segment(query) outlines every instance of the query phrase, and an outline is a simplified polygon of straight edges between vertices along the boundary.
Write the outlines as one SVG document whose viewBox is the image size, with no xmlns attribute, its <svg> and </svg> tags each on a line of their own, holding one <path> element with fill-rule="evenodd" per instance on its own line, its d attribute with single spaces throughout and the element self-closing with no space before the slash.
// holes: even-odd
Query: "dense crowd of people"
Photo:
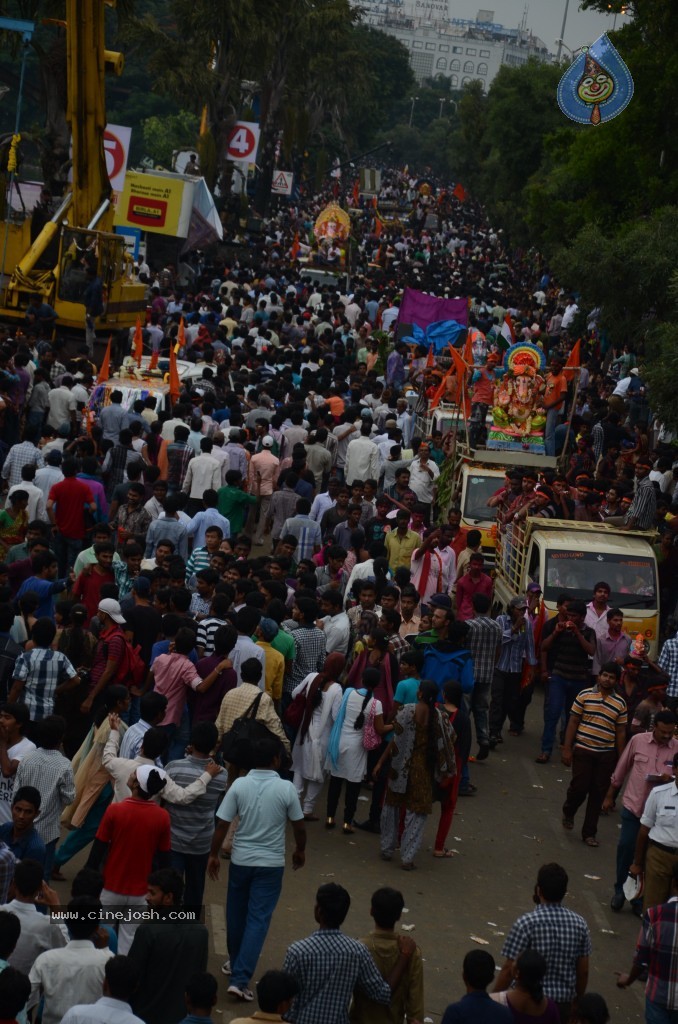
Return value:
<svg viewBox="0 0 678 1024">
<path fill-rule="evenodd" d="M 371 204 L 360 203 L 352 271 L 325 284 L 295 258 L 310 252 L 310 230 L 322 201 L 277 213 L 259 239 L 240 240 L 229 259 L 136 270 L 148 288 L 147 349 L 163 360 L 175 344 L 192 367 L 175 402 L 111 385 L 89 415 L 98 370 L 85 347 L 72 356 L 51 339 L 51 307 L 35 298 L 23 327 L 0 330 L 0 474 L 4 489 L 0 534 L 0 1018 L 72 1024 L 207 1024 L 217 1000 L 217 981 L 207 970 L 207 930 L 201 918 L 205 884 L 228 862 L 226 924 L 229 958 L 222 966 L 231 999 L 251 1003 L 259 958 L 282 887 L 289 822 L 293 835 L 292 868 L 304 868 L 308 826 L 375 833 L 374 853 L 412 872 L 437 803 L 433 857 L 444 859 L 458 798 L 477 795 L 471 766 L 522 733 L 535 685 L 547 685 L 540 765 L 558 748 L 573 774 L 561 815 L 567 831 L 586 802 L 581 839 L 595 848 L 598 822 L 625 785 L 611 907 L 623 909 L 627 881 L 645 873 L 643 937 L 623 986 L 647 971 L 648 1021 L 674 1021 L 678 997 L 665 946 L 676 912 L 668 902 L 678 860 L 674 767 L 677 763 L 678 639 L 667 639 L 657 662 L 635 647 L 606 580 L 592 581 L 589 604 L 562 592 L 556 616 L 545 623 L 541 587 L 535 581 L 498 613 L 479 531 L 461 527 L 461 510 L 438 493 L 451 440 L 416 419 L 442 375 L 425 350 L 403 342 L 398 308 L 405 285 L 448 298 L 467 297 L 474 338 L 469 437 L 479 445 L 504 356 L 500 328 L 509 316 L 517 339 L 538 344 L 546 358 L 546 454 L 563 453 L 562 471 L 513 467 L 493 498 L 500 533 L 529 515 L 655 531 L 665 634 L 676 599 L 677 488 L 670 436 L 653 422 L 637 354 L 611 343 L 534 254 L 509 253 L 478 207 L 392 171 L 379 199 L 400 213 L 386 226 Z M 396 888 L 380 888 L 371 897 L 374 931 L 359 943 L 341 931 L 351 900 L 345 888 L 326 883 L 315 896 L 316 933 L 289 946 L 280 971 L 267 971 L 255 985 L 261 1018 L 307 1024 L 424 1021 L 424 963 L 414 940 L 396 929 L 405 903 Z M 538 871 L 534 910 L 519 918 L 506 938 L 498 976 L 490 953 L 475 949 L 464 960 L 465 997 L 447 1008 L 442 1021 L 606 1022 L 605 1001 L 586 992 L 591 939 L 585 920 L 562 905 L 569 884 L 565 868 L 551 862 Z M 69 905 L 50 885 L 84 849 L 89 859 L 72 878 Z M 343 267 L 341 244 L 315 254 L 325 271 Z M 582 354 L 576 385 L 563 369 L 576 339 Z M 369 812 L 356 822 L 359 794 L 369 786 Z M 129 355 L 132 339 L 124 333 L 119 355 Z"/>
</svg>

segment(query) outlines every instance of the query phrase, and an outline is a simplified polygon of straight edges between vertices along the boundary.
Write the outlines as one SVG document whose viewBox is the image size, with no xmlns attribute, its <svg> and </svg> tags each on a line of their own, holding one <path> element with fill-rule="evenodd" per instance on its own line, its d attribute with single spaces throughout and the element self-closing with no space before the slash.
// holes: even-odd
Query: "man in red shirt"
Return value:
<svg viewBox="0 0 678 1024">
<path fill-rule="evenodd" d="M 482 553 L 474 553 L 469 560 L 469 571 L 459 579 L 456 586 L 456 618 L 460 621 L 465 621 L 473 618 L 474 614 L 472 602 L 473 596 L 477 593 L 485 594 L 491 601 L 493 588 L 492 579 L 483 571 L 484 559 Z"/>
<path fill-rule="evenodd" d="M 105 598 L 99 602 L 97 613 L 101 626 L 98 643 L 95 652 L 90 676 L 91 690 L 80 708 L 82 714 L 89 715 L 96 700 L 109 684 L 119 680 L 125 681 L 124 671 L 127 667 L 127 642 L 121 626 L 126 625 L 119 602 L 112 598 Z"/>
<path fill-rule="evenodd" d="M 97 613 L 101 597 L 101 588 L 106 583 L 115 583 L 115 577 L 112 568 L 114 553 L 114 549 L 111 541 L 103 541 L 93 544 L 93 550 L 97 561 L 85 566 L 75 581 L 71 595 L 72 599 L 85 605 L 87 612 L 87 619 L 85 623 L 85 628 L 89 628 L 90 621 Z"/>
<path fill-rule="evenodd" d="M 167 774 L 153 765 L 137 766 L 128 781 L 132 796 L 122 801 L 109 805 L 104 814 L 95 837 L 87 866 L 99 871 L 106 856 L 103 868 L 104 886 L 100 897 L 102 906 L 146 908 L 147 880 L 155 861 L 158 867 L 170 867 L 170 850 L 171 844 L 170 817 L 167 811 L 153 802 L 152 798 L 162 792 L 167 782 Z M 122 956 L 128 953 L 139 921 L 124 921 L 120 923 L 118 937 L 118 951 Z"/>
<path fill-rule="evenodd" d="M 59 578 L 67 576 L 81 550 L 86 531 L 85 509 L 96 514 L 97 508 L 91 489 L 87 483 L 76 476 L 78 465 L 74 459 L 65 459 L 62 469 L 65 479 L 51 487 L 46 507 L 47 513 L 53 528 L 53 547 L 59 563 Z"/>
</svg>

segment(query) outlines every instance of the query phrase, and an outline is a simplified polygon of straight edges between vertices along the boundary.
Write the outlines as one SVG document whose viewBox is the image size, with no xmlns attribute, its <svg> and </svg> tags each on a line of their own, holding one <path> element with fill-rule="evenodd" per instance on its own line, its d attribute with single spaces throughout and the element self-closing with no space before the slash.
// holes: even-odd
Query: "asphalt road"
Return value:
<svg viewBox="0 0 678 1024">
<path fill-rule="evenodd" d="M 425 966 L 425 1015 L 437 1024 L 447 1004 L 462 996 L 461 964 L 467 950 L 486 948 L 500 964 L 503 938 L 517 916 L 531 909 L 536 872 L 541 864 L 555 860 L 567 869 L 571 886 L 565 904 L 586 917 L 593 941 L 589 988 L 606 997 L 614 1024 L 644 1020 L 642 982 L 624 991 L 616 989 L 614 971 L 628 971 L 638 931 L 638 921 L 627 908 L 617 915 L 610 910 L 619 816 L 601 817 L 598 849 L 587 848 L 580 838 L 581 810 L 572 833 L 562 830 L 560 811 L 570 772 L 556 760 L 543 767 L 533 762 L 539 750 L 542 698 L 538 695 L 528 711 L 526 732 L 519 738 L 507 737 L 487 761 L 471 766 L 472 779 L 479 789 L 473 798 L 460 798 L 448 841 L 456 856 L 446 861 L 432 858 L 432 844 L 437 824 L 437 806 L 429 821 L 415 872 L 403 873 L 397 860 L 387 864 L 378 858 L 378 836 L 359 832 L 350 837 L 325 830 L 322 822 L 309 824 L 306 867 L 294 873 L 289 858 L 283 890 L 254 980 L 269 968 L 280 968 L 289 943 L 314 931 L 313 907 L 316 888 L 327 881 L 339 882 L 351 892 L 352 904 L 344 930 L 357 938 L 370 930 L 369 897 L 376 888 L 390 884 L 403 892 L 407 909 L 403 919 L 422 950 Z M 227 954 L 223 912 L 228 864 L 223 860 L 220 881 L 206 883 L 206 921 L 210 929 L 210 968 L 220 980 L 220 994 L 216 1022 L 254 1012 L 257 1004 L 235 1004 L 225 995 L 228 982 L 219 969 Z M 366 816 L 369 794 L 364 790 L 358 806 L 358 820 Z M 67 865 L 64 872 L 70 880 L 84 856 Z M 324 816 L 324 793 L 317 804 L 318 815 Z M 67 883 L 56 883 L 56 888 L 66 896 Z"/>
</svg>

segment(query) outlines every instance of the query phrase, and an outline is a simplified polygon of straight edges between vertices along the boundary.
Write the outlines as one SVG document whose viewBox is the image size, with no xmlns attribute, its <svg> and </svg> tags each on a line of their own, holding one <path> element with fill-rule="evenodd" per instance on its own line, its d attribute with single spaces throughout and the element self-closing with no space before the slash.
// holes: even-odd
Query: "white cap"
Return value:
<svg viewBox="0 0 678 1024">
<path fill-rule="evenodd" d="M 98 606 L 98 610 L 107 614 L 117 623 L 122 624 L 126 621 L 122 613 L 122 610 L 119 602 L 111 598 L 107 598 L 100 601 Z"/>
<path fill-rule="evenodd" d="M 274 439 L 269 435 L 265 435 L 262 439 L 261 444 L 262 442 L 262 447 L 267 448 L 272 448 L 274 443 Z"/>
<path fill-rule="evenodd" d="M 135 772 L 139 785 L 144 792 L 148 792 L 148 782 L 151 772 L 156 772 L 160 777 L 160 779 L 166 781 L 168 777 L 165 771 L 156 767 L 155 765 L 142 764 L 137 767 Z"/>
</svg>

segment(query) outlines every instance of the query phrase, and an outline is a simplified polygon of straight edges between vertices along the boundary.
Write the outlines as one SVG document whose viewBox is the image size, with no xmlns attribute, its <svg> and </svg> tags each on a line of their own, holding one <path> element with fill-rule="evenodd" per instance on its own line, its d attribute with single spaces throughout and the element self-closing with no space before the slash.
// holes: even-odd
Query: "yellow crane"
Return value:
<svg viewBox="0 0 678 1024">
<path fill-rule="evenodd" d="M 104 36 L 105 6 L 115 6 L 115 0 L 66 0 L 66 21 L 67 47 L 67 115 L 72 137 L 72 180 L 53 214 L 31 242 L 31 216 L 19 222 L 7 211 L 8 222 L 0 222 L 0 239 L 5 235 L 2 286 L 0 290 L 0 318 L 23 319 L 32 295 L 39 294 L 56 309 L 58 326 L 85 330 L 85 292 L 92 269 L 102 279 L 104 295 L 104 312 L 94 320 L 94 330 L 108 331 L 133 325 L 144 306 L 144 286 L 132 279 L 131 264 L 122 236 L 113 232 L 112 191 L 106 168 L 104 149 L 106 70 L 120 76 L 124 67 L 124 55 L 106 50 Z"/>
</svg>

